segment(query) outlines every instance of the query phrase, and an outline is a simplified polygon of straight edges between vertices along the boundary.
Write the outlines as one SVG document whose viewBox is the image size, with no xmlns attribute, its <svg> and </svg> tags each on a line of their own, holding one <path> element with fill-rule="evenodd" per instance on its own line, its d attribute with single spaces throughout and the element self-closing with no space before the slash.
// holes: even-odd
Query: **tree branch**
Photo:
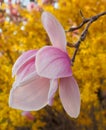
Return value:
<svg viewBox="0 0 106 130">
<path fill-rule="evenodd" d="M 75 60 L 75 58 L 78 50 L 82 41 L 84 41 L 87 35 L 88 31 L 89 28 L 91 24 L 97 20 L 102 16 L 106 15 L 106 11 L 104 12 L 103 12 L 94 16 L 90 18 L 87 18 L 83 17 L 83 21 L 82 22 L 79 26 L 73 27 L 72 27 L 67 31 L 66 32 L 74 31 L 81 28 L 83 25 L 87 24 L 85 28 L 81 34 L 81 35 L 76 43 L 74 44 L 67 43 L 67 46 L 71 47 L 75 47 L 75 49 L 72 59 L 72 64 Z M 81 11 L 81 16 L 83 16 L 82 12 Z"/>
</svg>

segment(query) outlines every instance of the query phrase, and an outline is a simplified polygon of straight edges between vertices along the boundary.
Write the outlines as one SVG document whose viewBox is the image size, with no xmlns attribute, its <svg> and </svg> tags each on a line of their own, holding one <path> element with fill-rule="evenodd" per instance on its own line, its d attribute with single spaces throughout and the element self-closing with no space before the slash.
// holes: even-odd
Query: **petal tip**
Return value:
<svg viewBox="0 0 106 130">
<path fill-rule="evenodd" d="M 60 84 L 59 95 L 60 93 L 60 98 L 62 102 L 64 108 L 68 115 L 74 118 L 77 118 L 80 112 L 80 103 L 81 105 L 80 97 L 80 93 L 78 85 L 76 81 L 73 76 L 69 77 L 66 78 L 62 79 L 61 78 Z"/>
<path fill-rule="evenodd" d="M 73 118 L 78 118 L 79 114 L 80 114 L 80 110 L 78 110 L 75 114 L 74 112 L 72 116 L 72 113 L 70 116 Z"/>
<path fill-rule="evenodd" d="M 80 116 L 80 105 L 79 108 L 75 109 L 77 110 L 74 109 L 74 111 L 70 111 L 70 112 L 66 110 L 66 112 L 70 117 L 74 118 L 78 118 L 79 114 Z"/>
<path fill-rule="evenodd" d="M 67 44 L 66 39 L 65 32 L 62 26 L 58 20 L 57 20 L 55 16 L 48 12 L 43 12 L 41 18 L 42 23 L 48 35 L 53 46 L 58 48 L 66 52 L 66 42 Z"/>
</svg>

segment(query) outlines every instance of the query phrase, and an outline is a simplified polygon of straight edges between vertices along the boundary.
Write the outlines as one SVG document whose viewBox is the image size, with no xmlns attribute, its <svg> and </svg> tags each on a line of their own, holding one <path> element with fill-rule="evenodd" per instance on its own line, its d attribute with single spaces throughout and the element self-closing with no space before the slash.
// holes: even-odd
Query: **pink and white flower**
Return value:
<svg viewBox="0 0 106 130">
<path fill-rule="evenodd" d="M 47 104 L 52 105 L 55 93 L 59 87 L 59 92 L 60 98 L 64 108 L 68 114 L 72 117 L 76 118 L 79 114 L 80 110 L 80 94 L 79 89 L 77 83 L 72 74 L 72 71 L 70 67 L 71 65 L 71 61 L 67 53 L 66 48 L 66 43 L 67 45 L 64 29 L 54 16 L 48 12 L 43 12 L 42 17 L 42 22 L 45 29 L 49 36 L 51 42 L 53 46 L 46 46 L 37 51 L 35 50 L 28 51 L 21 55 L 16 62 L 13 67 L 13 76 L 16 75 L 16 78 L 10 93 L 9 103 L 11 107 L 19 109 L 26 111 L 38 110 L 47 105 Z"/>
<path fill-rule="evenodd" d="M 30 2 L 27 6 L 27 10 L 30 11 L 32 11 L 36 9 L 36 4 L 34 2 Z"/>
<path fill-rule="evenodd" d="M 34 11 L 41 12 L 43 10 L 39 5 L 34 2 L 30 2 L 27 6 L 27 10 L 30 12 Z"/>
</svg>

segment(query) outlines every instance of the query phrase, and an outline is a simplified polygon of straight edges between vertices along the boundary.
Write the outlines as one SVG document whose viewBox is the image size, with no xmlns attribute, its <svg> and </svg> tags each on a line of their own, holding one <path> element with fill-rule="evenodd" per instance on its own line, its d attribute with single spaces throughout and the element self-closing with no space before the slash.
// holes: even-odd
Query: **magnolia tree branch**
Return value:
<svg viewBox="0 0 106 130">
<path fill-rule="evenodd" d="M 84 41 L 87 35 L 88 30 L 91 24 L 100 18 L 101 16 L 106 15 L 106 11 L 104 12 L 103 12 L 94 16 L 90 18 L 85 18 L 82 13 L 83 12 L 80 12 L 83 19 L 82 23 L 78 26 L 74 27 L 72 27 L 67 31 L 65 32 L 71 32 L 79 29 L 84 25 L 86 24 L 86 26 L 82 33 L 81 34 L 78 40 L 75 44 L 67 43 L 67 46 L 72 47 L 76 48 L 75 49 L 74 53 L 72 57 L 72 65 L 74 63 L 76 56 L 78 50 L 82 41 Z"/>
</svg>

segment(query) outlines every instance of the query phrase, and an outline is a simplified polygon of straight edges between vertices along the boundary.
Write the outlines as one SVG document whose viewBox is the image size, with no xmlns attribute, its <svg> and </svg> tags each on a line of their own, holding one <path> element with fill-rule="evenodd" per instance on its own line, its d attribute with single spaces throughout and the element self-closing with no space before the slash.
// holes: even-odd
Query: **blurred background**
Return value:
<svg viewBox="0 0 106 130">
<path fill-rule="evenodd" d="M 81 111 L 79 117 L 76 119 L 69 117 L 64 110 L 61 104 L 59 97 L 58 92 L 56 94 L 54 103 L 52 107 L 47 106 L 39 111 L 33 111 L 29 113 L 25 114 L 22 111 L 10 108 L 8 104 L 8 99 L 11 87 L 14 80 L 11 75 L 12 67 L 18 57 L 24 52 L 31 49 L 36 49 L 40 48 L 45 45 L 50 45 L 49 39 L 41 23 L 40 12 L 34 9 L 28 10 L 27 6 L 30 1 L 24 0 L 17 4 L 14 0 L 12 4 L 5 0 L 4 2 L 0 0 L 0 63 L 0 123 L 0 130 L 106 130 L 106 15 L 103 16 L 90 26 L 89 31 L 86 38 L 84 42 L 82 42 L 79 50 L 73 67 L 73 73 L 79 85 L 80 90 L 81 94 Z M 83 1 L 73 0 L 59 0 L 51 4 L 45 5 L 41 5 L 43 9 L 52 13 L 53 13 L 63 26 L 65 30 L 68 30 L 70 27 L 79 25 L 82 21 L 82 18 L 80 14 L 80 10 L 81 10 L 85 18 L 88 18 L 102 12 L 106 11 L 106 0 L 87 0 Z M 71 43 L 75 43 L 78 39 L 85 26 L 80 29 L 76 31 L 66 33 L 67 41 Z M 68 52 L 71 58 L 73 53 L 74 49 L 67 47 Z M 38 3 L 41 4 L 41 0 L 38 0 Z"/>
</svg>

